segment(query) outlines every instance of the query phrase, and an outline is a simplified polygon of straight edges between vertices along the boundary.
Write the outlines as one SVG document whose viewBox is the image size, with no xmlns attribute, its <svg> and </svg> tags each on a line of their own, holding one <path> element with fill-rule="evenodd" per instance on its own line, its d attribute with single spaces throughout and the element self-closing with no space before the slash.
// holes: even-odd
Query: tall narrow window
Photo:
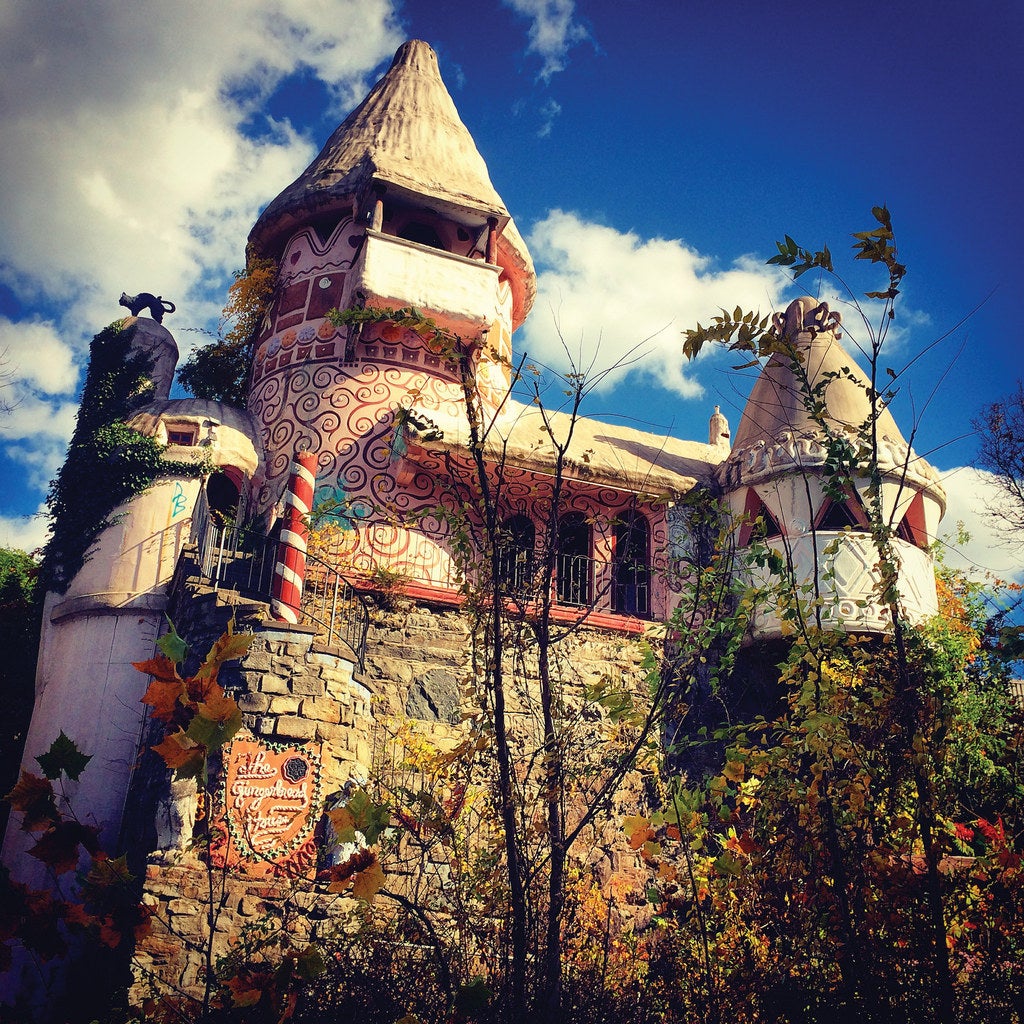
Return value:
<svg viewBox="0 0 1024 1024">
<path fill-rule="evenodd" d="M 504 521 L 498 541 L 498 583 L 502 592 L 518 595 L 527 595 L 532 588 L 535 534 L 534 523 L 525 515 L 518 515 Z"/>
<path fill-rule="evenodd" d="M 612 608 L 616 613 L 634 615 L 645 618 L 650 616 L 650 567 L 649 563 L 650 531 L 646 518 L 638 512 L 631 511 L 624 514 L 614 525 Z"/>
<path fill-rule="evenodd" d="M 582 513 L 574 512 L 561 517 L 558 526 L 558 543 L 556 593 L 559 604 L 575 606 L 588 606 L 592 601 L 591 566 L 591 527 Z"/>
</svg>

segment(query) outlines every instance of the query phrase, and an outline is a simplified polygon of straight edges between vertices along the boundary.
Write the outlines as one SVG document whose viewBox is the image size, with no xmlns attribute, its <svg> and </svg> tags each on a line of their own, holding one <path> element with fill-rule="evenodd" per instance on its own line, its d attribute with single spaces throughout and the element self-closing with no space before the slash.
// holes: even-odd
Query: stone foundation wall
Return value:
<svg viewBox="0 0 1024 1024">
<path fill-rule="evenodd" d="M 365 780 L 385 757 L 395 723 L 413 719 L 421 731 L 441 744 L 462 736 L 463 687 L 470 673 L 469 635 L 464 615 L 456 609 L 399 599 L 394 607 L 377 607 L 373 610 L 364 671 L 358 672 L 351 652 L 319 646 L 314 631 L 269 620 L 266 606 L 239 600 L 229 593 L 213 594 L 193 579 L 180 582 L 171 615 L 198 660 L 234 617 L 234 629 L 257 634 L 246 657 L 222 670 L 221 682 L 234 693 L 243 712 L 242 738 L 281 744 L 306 744 L 318 750 L 322 766 L 322 795 L 341 789 L 350 778 Z M 204 970 L 209 896 L 207 868 L 191 850 L 173 849 L 151 854 L 145 868 L 145 898 L 155 910 L 153 934 L 138 945 L 137 997 L 142 995 L 152 980 L 198 997 Z M 258 921 L 285 919 L 301 932 L 331 914 L 339 899 L 313 880 L 311 867 L 298 879 L 276 880 L 215 871 L 214 960 L 229 950 L 232 939 Z M 583 628 L 557 645 L 555 658 L 565 691 L 563 713 L 578 711 L 582 687 L 606 677 L 624 689 L 641 687 L 643 652 L 634 638 Z M 597 878 L 604 881 L 614 872 L 629 871 L 636 857 L 626 844 L 617 817 L 588 837 L 585 859 Z M 149 754 L 149 808 L 153 808 L 168 785 L 168 772 Z M 580 717 L 579 743 L 600 742 L 603 719 L 593 706 L 588 718 Z M 642 780 L 634 775 L 625 785 L 619 808 L 634 809 L 643 803 Z M 509 692 L 512 704 L 520 713 L 531 709 L 531 686 Z M 536 670 L 528 654 L 522 663 L 527 678 Z M 150 829 L 148 850 L 155 846 Z"/>
</svg>

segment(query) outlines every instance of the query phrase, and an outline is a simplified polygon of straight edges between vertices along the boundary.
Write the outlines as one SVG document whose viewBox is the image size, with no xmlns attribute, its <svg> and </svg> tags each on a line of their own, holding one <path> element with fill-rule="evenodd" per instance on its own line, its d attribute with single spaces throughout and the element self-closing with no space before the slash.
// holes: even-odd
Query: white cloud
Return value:
<svg viewBox="0 0 1024 1024">
<path fill-rule="evenodd" d="M 72 401 L 42 397 L 32 391 L 22 389 L 15 392 L 15 400 L 9 413 L 0 418 L 0 440 L 4 446 L 4 453 L 11 461 L 25 468 L 21 476 L 22 494 L 13 493 L 15 489 L 10 480 L 6 483 L 11 492 L 3 496 L 10 501 L 19 501 L 25 493 L 40 492 L 45 490 L 64 460 L 75 423 L 78 404 Z"/>
<path fill-rule="evenodd" d="M 955 568 L 962 569 L 981 581 L 987 575 L 1024 582 L 1024 560 L 1021 555 L 1020 536 L 1014 537 L 998 517 L 991 514 L 1002 497 L 992 474 L 972 467 L 957 467 L 943 473 L 942 481 L 947 493 L 948 505 L 939 533 L 944 536 L 945 560 Z M 971 538 L 966 544 L 955 544 L 958 523 L 962 523 Z"/>
<path fill-rule="evenodd" d="M 44 514 L 42 505 L 35 515 L 16 517 L 0 516 L 0 547 L 19 549 L 30 552 L 42 547 L 47 539 L 48 521 Z"/>
<path fill-rule="evenodd" d="M 302 69 L 319 76 L 345 101 L 365 87 L 365 76 L 399 41 L 387 0 L 237 0 L 207 5 L 140 0 L 129 5 L 107 0 L 84 5 L 76 0 L 55 0 L 43 18 L 37 5 L 9 5 L 0 46 L 5 102 L 0 170 L 8 195 L 17 196 L 0 217 L 7 255 L 0 272 L 24 296 L 42 295 L 73 302 L 76 322 L 94 325 L 115 318 L 120 290 L 162 292 L 184 307 L 180 320 L 193 317 L 189 301 L 222 290 L 225 272 L 242 263 L 245 234 L 261 205 L 289 182 L 313 155 L 313 146 L 285 124 L 260 123 L 255 141 L 243 131 L 259 102 L 287 75 Z"/>
<path fill-rule="evenodd" d="M 540 108 L 539 112 L 542 119 L 542 124 L 537 133 L 538 137 L 545 138 L 550 136 L 552 131 L 555 120 L 562 110 L 561 105 L 551 97 Z"/>
<path fill-rule="evenodd" d="M 19 440 L 49 438 L 57 438 L 67 443 L 73 433 L 77 404 L 69 401 L 52 401 L 41 398 L 29 391 L 20 395 L 10 412 L 0 422 L 0 436 L 7 440 Z"/>
<path fill-rule="evenodd" d="M 589 34 L 584 26 L 574 19 L 575 11 L 575 0 L 505 0 L 506 4 L 518 14 L 531 19 L 528 52 L 538 54 L 543 62 L 539 77 L 546 81 L 566 66 L 568 52 L 572 46 L 588 38 Z"/>
<path fill-rule="evenodd" d="M 582 219 L 577 213 L 554 210 L 532 228 L 528 242 L 538 266 L 538 298 L 519 343 L 535 359 L 561 369 L 567 368 L 563 340 L 579 366 L 587 366 L 596 355 L 595 366 L 600 369 L 626 360 L 637 346 L 646 354 L 640 364 L 612 372 L 601 386 L 612 387 L 630 373 L 686 398 L 700 397 L 703 389 L 683 362 L 681 331 L 697 322 L 705 323 L 723 307 L 733 309 L 736 305 L 768 312 L 788 283 L 784 275 L 751 259 L 742 259 L 725 269 L 717 268 L 710 257 L 699 254 L 679 240 L 647 239 Z"/>
<path fill-rule="evenodd" d="M 16 323 L 0 315 L 0 358 L 6 361 L 2 368 L 4 374 L 10 376 L 13 388 L 17 389 L 27 384 L 50 394 L 64 394 L 74 391 L 78 376 L 73 349 L 61 338 L 52 322 L 33 320 Z"/>
</svg>

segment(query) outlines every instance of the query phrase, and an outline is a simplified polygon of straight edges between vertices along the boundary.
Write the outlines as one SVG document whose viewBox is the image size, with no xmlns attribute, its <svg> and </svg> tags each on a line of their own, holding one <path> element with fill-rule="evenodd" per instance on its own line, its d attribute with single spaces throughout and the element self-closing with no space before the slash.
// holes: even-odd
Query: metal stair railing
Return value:
<svg viewBox="0 0 1024 1024">
<path fill-rule="evenodd" d="M 234 525 L 217 523 L 201 498 L 194 515 L 192 536 L 197 546 L 200 574 L 213 585 L 214 591 L 225 588 L 269 603 L 272 593 L 273 575 L 277 552 L 277 538 Z M 354 654 L 360 672 L 364 669 L 370 615 L 368 602 L 338 570 L 317 557 L 306 555 L 306 574 L 301 607 L 304 623 L 318 626 L 317 637 L 330 646 L 345 646 Z"/>
<path fill-rule="evenodd" d="M 336 568 L 315 556 L 307 555 L 305 580 L 302 599 L 303 617 L 318 625 L 329 646 L 347 646 L 356 657 L 360 671 L 364 666 L 370 611 L 366 599 Z"/>
</svg>

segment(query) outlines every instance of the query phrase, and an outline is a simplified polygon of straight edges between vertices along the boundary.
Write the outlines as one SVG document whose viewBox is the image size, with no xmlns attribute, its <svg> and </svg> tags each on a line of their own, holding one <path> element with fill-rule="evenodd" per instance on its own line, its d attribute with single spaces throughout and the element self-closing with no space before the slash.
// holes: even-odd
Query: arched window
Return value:
<svg viewBox="0 0 1024 1024">
<path fill-rule="evenodd" d="M 525 515 L 516 515 L 504 522 L 498 540 L 498 585 L 502 592 L 521 595 L 526 594 L 532 589 L 535 535 L 534 523 Z"/>
<path fill-rule="evenodd" d="M 559 519 L 557 541 L 556 596 L 559 604 L 575 606 L 588 606 L 592 601 L 592 590 L 591 527 L 583 513 L 573 512 L 565 515 Z"/>
<path fill-rule="evenodd" d="M 417 221 L 410 221 L 398 231 L 397 236 L 423 245 L 443 250 L 447 248 L 434 228 L 427 224 Z"/>
<path fill-rule="evenodd" d="M 615 522 L 613 530 L 612 593 L 612 610 L 620 614 L 628 614 L 646 618 L 650 616 L 650 529 L 646 518 L 638 512 L 629 511 Z"/>
</svg>

